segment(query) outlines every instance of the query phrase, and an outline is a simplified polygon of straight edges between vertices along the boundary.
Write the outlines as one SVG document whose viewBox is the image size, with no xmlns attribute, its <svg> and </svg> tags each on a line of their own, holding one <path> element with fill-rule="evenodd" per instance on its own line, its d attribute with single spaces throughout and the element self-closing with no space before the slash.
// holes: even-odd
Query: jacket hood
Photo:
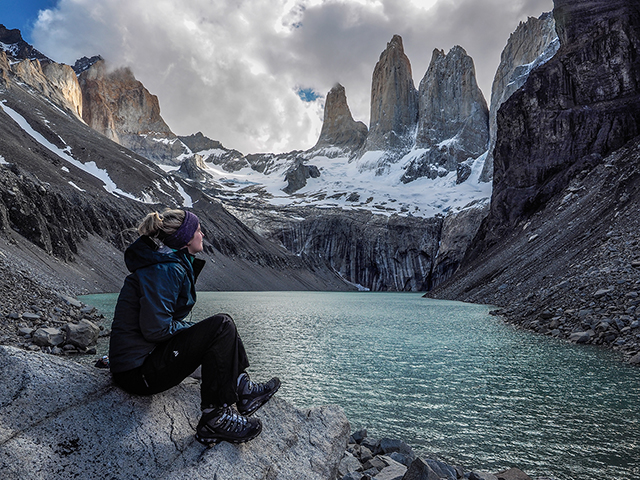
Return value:
<svg viewBox="0 0 640 480">
<path fill-rule="evenodd" d="M 125 263 L 129 272 L 134 272 L 141 268 L 160 263 L 181 263 L 178 255 L 172 250 L 168 248 L 159 249 L 153 241 L 148 236 L 141 236 L 125 250 Z"/>
<path fill-rule="evenodd" d="M 189 253 L 184 249 L 176 252 L 169 248 L 164 246 L 160 248 L 147 236 L 141 236 L 126 249 L 124 257 L 127 268 L 132 273 L 139 269 L 152 265 L 163 263 L 179 263 L 184 266 L 192 277 L 192 281 L 195 282 L 206 262 L 205 260 L 197 258 Z"/>
</svg>

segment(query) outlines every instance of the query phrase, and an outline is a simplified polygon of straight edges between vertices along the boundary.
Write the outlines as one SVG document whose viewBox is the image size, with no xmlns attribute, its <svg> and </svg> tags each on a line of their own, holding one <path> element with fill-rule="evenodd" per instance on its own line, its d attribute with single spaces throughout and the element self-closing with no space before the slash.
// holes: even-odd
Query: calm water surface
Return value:
<svg viewBox="0 0 640 480">
<path fill-rule="evenodd" d="M 490 307 L 421 298 L 421 294 L 289 292 L 200 292 L 192 321 L 220 312 L 233 315 L 250 357 L 252 378 L 262 381 L 276 374 L 284 381 L 279 394 L 300 408 L 332 403 L 342 405 L 353 429 L 367 428 L 370 436 L 400 438 L 413 446 L 416 452 L 466 467 L 496 472 L 515 465 L 532 476 L 548 475 L 558 479 L 640 479 L 640 370 L 623 364 L 615 354 L 594 348 L 576 345 L 514 329 L 487 314 Z M 84 302 L 97 306 L 110 319 L 117 295 L 92 295 L 83 297 Z"/>
</svg>

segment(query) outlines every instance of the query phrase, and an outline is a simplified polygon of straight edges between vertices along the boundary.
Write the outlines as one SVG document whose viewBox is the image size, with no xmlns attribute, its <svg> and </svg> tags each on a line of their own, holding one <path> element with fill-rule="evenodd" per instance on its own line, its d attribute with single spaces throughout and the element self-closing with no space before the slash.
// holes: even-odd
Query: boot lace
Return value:
<svg viewBox="0 0 640 480">
<path fill-rule="evenodd" d="M 227 407 L 223 412 L 216 420 L 214 425 L 210 425 L 211 427 L 224 430 L 228 432 L 233 432 L 237 433 L 241 431 L 246 427 L 247 423 L 247 418 L 234 411 L 231 407 Z"/>
</svg>

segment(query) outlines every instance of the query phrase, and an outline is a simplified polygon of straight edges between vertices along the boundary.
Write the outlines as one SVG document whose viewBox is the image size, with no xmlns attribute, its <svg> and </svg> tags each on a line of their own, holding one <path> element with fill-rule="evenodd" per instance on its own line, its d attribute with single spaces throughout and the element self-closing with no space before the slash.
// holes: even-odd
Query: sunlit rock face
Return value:
<svg viewBox="0 0 640 480">
<path fill-rule="evenodd" d="M 533 69 L 549 60 L 557 51 L 560 44 L 555 28 L 555 22 L 552 12 L 542 14 L 539 18 L 531 17 L 525 22 L 521 22 L 517 28 L 511 35 L 501 55 L 501 60 L 495 75 L 492 86 L 490 114 L 490 139 L 487 157 L 481 177 L 481 181 L 491 181 L 493 174 L 493 150 L 495 146 L 497 126 L 497 113 L 501 105 L 517 90 L 523 85 Z"/>
<path fill-rule="evenodd" d="M 435 178 L 438 167 L 442 167 L 447 171 L 455 171 L 459 164 L 470 158 L 476 158 L 486 151 L 489 134 L 488 118 L 489 112 L 485 99 L 477 83 L 473 60 L 461 46 L 454 46 L 447 55 L 441 50 L 435 49 L 428 69 L 420 84 L 419 91 L 419 115 L 415 147 L 427 150 L 408 165 L 402 179 L 405 183 L 424 176 Z"/>
<path fill-rule="evenodd" d="M 54 62 L 23 40 L 20 31 L 16 29 L 10 30 L 0 24 L 0 67 L 0 81 L 4 86 L 8 86 L 8 76 L 11 71 L 19 80 L 33 88 L 45 96 L 56 105 L 71 112 L 78 118 L 82 118 L 82 98 L 80 88 L 75 74 L 72 68 L 67 65 Z"/>
<path fill-rule="evenodd" d="M 372 79 L 371 107 L 369 133 L 364 146 L 364 151 L 386 150 L 411 147 L 413 141 L 413 136 L 418 116 L 418 99 L 412 76 L 410 61 L 404 52 L 402 38 L 395 34 L 392 39 L 387 45 L 375 67 Z"/>
<path fill-rule="evenodd" d="M 120 68 L 109 72 L 103 60 L 99 60 L 80 74 L 79 81 L 83 97 L 83 119 L 91 127 L 120 144 L 158 163 L 176 163 L 176 158 L 188 150 L 170 129 L 161 117 L 158 98 L 150 93 L 135 77 L 129 68 Z"/>
</svg>

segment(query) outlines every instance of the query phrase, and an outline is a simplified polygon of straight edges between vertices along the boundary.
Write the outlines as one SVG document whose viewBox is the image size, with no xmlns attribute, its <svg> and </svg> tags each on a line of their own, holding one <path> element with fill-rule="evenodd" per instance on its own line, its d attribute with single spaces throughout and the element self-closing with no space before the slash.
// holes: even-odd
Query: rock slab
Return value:
<svg viewBox="0 0 640 480">
<path fill-rule="evenodd" d="M 3 479 L 33 479 L 102 478 L 119 479 L 148 478 L 212 478 L 241 480 L 268 479 L 331 479 L 336 476 L 349 433 L 349 424 L 342 410 L 335 406 L 299 410 L 276 396 L 255 415 L 263 421 L 263 433 L 256 439 L 243 445 L 233 445 L 223 442 L 208 450 L 193 439 L 194 429 L 199 419 L 199 390 L 197 381 L 189 379 L 167 392 L 149 397 L 130 396 L 113 385 L 108 373 L 48 355 L 27 352 L 12 347 L 0 346 L 0 467 Z"/>
</svg>

